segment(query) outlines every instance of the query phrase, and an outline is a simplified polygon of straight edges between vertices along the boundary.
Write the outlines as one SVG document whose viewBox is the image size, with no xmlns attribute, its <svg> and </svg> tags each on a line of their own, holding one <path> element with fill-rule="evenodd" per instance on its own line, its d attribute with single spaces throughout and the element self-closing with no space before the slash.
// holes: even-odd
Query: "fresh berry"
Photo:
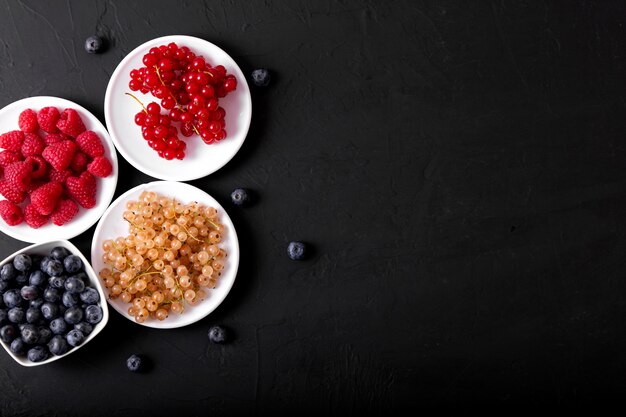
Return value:
<svg viewBox="0 0 626 417">
<path fill-rule="evenodd" d="M 97 305 L 90 305 L 85 308 L 84 313 L 85 317 L 85 321 L 93 325 L 98 323 L 102 320 L 103 316 L 103 311 L 101 307 Z"/>
<path fill-rule="evenodd" d="M 85 171 L 89 162 L 88 156 L 84 153 L 80 151 L 77 151 L 74 156 L 70 164 L 70 169 L 75 173 L 79 174 Z"/>
<path fill-rule="evenodd" d="M 140 355 L 132 354 L 126 361 L 126 366 L 129 371 L 134 372 L 140 372 L 143 368 L 143 361 L 141 356 Z"/>
<path fill-rule="evenodd" d="M 66 188 L 68 193 L 78 204 L 87 209 L 92 208 L 96 205 L 96 201 L 95 197 L 96 193 L 96 181 L 93 175 L 88 172 L 84 172 L 78 177 L 69 177 L 66 181 Z"/>
<path fill-rule="evenodd" d="M 52 287 L 48 287 L 44 290 L 43 295 L 43 299 L 48 302 L 54 303 L 58 302 L 61 298 L 61 292 L 57 289 Z"/>
<path fill-rule="evenodd" d="M 49 220 L 49 216 L 43 215 L 31 204 L 30 204 L 25 207 L 24 212 L 24 219 L 27 224 L 32 228 L 36 229 L 46 224 Z"/>
<path fill-rule="evenodd" d="M 0 269 L 0 281 L 8 281 L 13 279 L 16 277 L 17 273 L 12 263 L 5 263 Z"/>
<path fill-rule="evenodd" d="M 79 210 L 78 206 L 73 200 L 67 199 L 59 202 L 54 210 L 51 215 L 52 221 L 55 225 L 60 226 L 69 222 L 75 217 Z"/>
<path fill-rule="evenodd" d="M 28 301 L 34 300 L 34 299 L 38 298 L 39 294 L 37 287 L 29 285 L 25 285 L 27 286 L 22 287 L 20 291 L 22 298 Z"/>
<path fill-rule="evenodd" d="M 26 351 L 26 345 L 22 339 L 20 338 L 15 338 L 11 343 L 9 348 L 12 353 L 19 355 L 23 355 Z"/>
<path fill-rule="evenodd" d="M 71 293 L 76 293 L 78 294 L 85 290 L 85 285 L 83 280 L 77 276 L 71 276 L 66 280 L 65 285 L 65 290 Z"/>
<path fill-rule="evenodd" d="M 302 242 L 298 241 L 290 242 L 287 249 L 289 258 L 293 260 L 303 260 L 307 254 L 307 250 L 306 245 Z"/>
<path fill-rule="evenodd" d="M 71 274 L 75 273 L 82 269 L 83 265 L 81 260 L 78 256 L 74 255 L 67 255 L 69 256 L 65 257 L 63 261 L 64 265 L 65 271 Z"/>
<path fill-rule="evenodd" d="M 42 315 L 40 309 L 32 306 L 26 310 L 26 321 L 29 323 L 34 324 L 38 322 L 42 319 Z"/>
<path fill-rule="evenodd" d="M 236 188 L 231 194 L 231 200 L 234 205 L 240 206 L 244 206 L 248 204 L 250 200 L 249 194 L 247 190 L 243 188 Z"/>
<path fill-rule="evenodd" d="M 7 150 L 4 150 L 0 152 L 0 166 L 5 167 L 15 162 L 17 162 L 23 160 L 21 153 Z"/>
<path fill-rule="evenodd" d="M 73 329 L 67 333 L 66 338 L 67 341 L 70 346 L 75 347 L 80 345 L 84 342 L 85 338 L 84 334 L 79 330 Z"/>
<path fill-rule="evenodd" d="M 20 113 L 18 120 L 18 125 L 21 130 L 26 133 L 33 133 L 37 131 L 39 127 L 37 120 L 37 115 L 35 111 L 31 109 L 26 109 Z"/>
<path fill-rule="evenodd" d="M 67 291 L 65 291 L 62 296 L 62 302 L 64 306 L 68 308 L 73 307 L 78 305 L 80 301 L 80 297 L 79 294 L 73 293 L 71 293 Z"/>
<path fill-rule="evenodd" d="M 24 140 L 21 147 L 21 152 L 24 157 L 32 156 L 41 155 L 46 146 L 45 142 L 40 136 L 35 133 L 26 133 L 24 136 Z"/>
<path fill-rule="evenodd" d="M 26 163 L 30 164 L 32 169 L 31 176 L 32 179 L 37 179 L 42 178 L 46 175 L 47 171 L 47 164 L 43 157 L 39 156 L 30 156 L 25 159 Z"/>
<path fill-rule="evenodd" d="M 68 169 L 66 170 L 60 171 L 54 170 L 56 169 L 51 169 L 49 173 L 49 177 L 50 181 L 54 181 L 63 184 L 65 183 L 67 179 L 73 175 L 72 171 Z"/>
<path fill-rule="evenodd" d="M 53 211 L 63 192 L 63 187 L 57 182 L 50 182 L 40 187 L 31 193 L 30 197 L 32 205 L 43 215 L 50 215 Z"/>
<path fill-rule="evenodd" d="M 50 256 L 53 260 L 62 261 L 68 256 L 71 254 L 69 250 L 64 247 L 60 246 L 55 246 L 50 252 Z"/>
<path fill-rule="evenodd" d="M 76 324 L 82 321 L 84 314 L 83 310 L 79 307 L 78 306 L 74 306 L 67 309 L 64 314 L 64 320 L 69 324 L 75 325 Z"/>
<path fill-rule="evenodd" d="M 251 73 L 251 77 L 254 85 L 260 87 L 265 87 L 269 85 L 270 81 L 270 74 L 268 70 L 263 68 L 259 68 L 261 69 L 256 69 Z"/>
<path fill-rule="evenodd" d="M 70 348 L 65 338 L 61 335 L 57 334 L 48 342 L 48 348 L 51 353 L 57 356 L 62 355 L 68 352 Z M 59 319 L 54 319 L 57 320 Z"/>
<path fill-rule="evenodd" d="M 98 292 L 95 288 L 91 287 L 86 287 L 84 291 L 80 293 L 80 298 L 83 303 L 90 305 L 95 304 L 100 300 L 100 296 Z"/>
<path fill-rule="evenodd" d="M 43 317 L 47 320 L 52 320 L 58 317 L 60 313 L 58 305 L 52 302 L 46 302 L 41 306 L 41 310 Z"/>
<path fill-rule="evenodd" d="M 7 308 L 11 308 L 16 307 L 21 305 L 23 300 L 21 297 L 20 291 L 17 289 L 12 289 L 8 291 L 6 291 L 3 295 L 3 301 Z"/>
<path fill-rule="evenodd" d="M 28 163 L 23 161 L 19 161 L 11 164 L 4 168 L 4 179 L 14 190 L 19 191 L 26 191 L 30 184 L 31 180 L 32 166 Z"/>
<path fill-rule="evenodd" d="M 46 346 L 38 345 L 28 350 L 27 355 L 28 360 L 29 360 L 33 362 L 40 362 L 45 360 L 49 358 L 49 352 Z"/>
<path fill-rule="evenodd" d="M 6 343 L 10 343 L 14 340 L 18 333 L 15 327 L 11 324 L 8 324 L 0 328 L 0 339 L 1 341 Z"/>
<path fill-rule="evenodd" d="M 38 329 L 34 325 L 30 324 L 25 324 L 20 330 L 21 336 L 26 344 L 34 344 L 38 342 L 40 335 Z"/>
<path fill-rule="evenodd" d="M 25 192 L 16 190 L 13 185 L 5 180 L 1 180 L 0 183 L 0 194 L 12 203 L 19 204 L 25 200 L 26 194 Z"/>
<path fill-rule="evenodd" d="M 102 50 L 103 44 L 103 40 L 99 37 L 94 35 L 88 37 L 85 42 L 85 50 L 87 53 L 94 54 L 98 53 Z"/>
<path fill-rule="evenodd" d="M 104 156 L 100 156 L 94 158 L 92 162 L 88 164 L 87 170 L 95 176 L 103 178 L 107 177 L 111 174 L 112 170 L 112 166 L 108 159 Z"/>
<path fill-rule="evenodd" d="M 51 133 L 53 134 L 48 134 L 43 137 L 44 141 L 46 145 L 51 145 L 51 144 L 67 140 L 71 140 L 72 139 L 68 136 L 62 133 Z"/>
<path fill-rule="evenodd" d="M 8 225 L 13 226 L 20 224 L 24 219 L 24 217 L 21 208 L 12 202 L 3 199 L 0 203 L 0 216 Z"/>
<path fill-rule="evenodd" d="M 37 121 L 41 129 L 45 132 L 51 134 L 57 133 L 58 129 L 56 125 L 60 117 L 60 111 L 55 107 L 43 107 L 37 114 Z"/>
<path fill-rule="evenodd" d="M 31 273 L 29 277 L 29 284 L 33 286 L 37 286 L 40 287 L 44 285 L 47 281 L 47 278 L 44 273 L 40 270 L 36 270 L 32 272 Z"/>
<path fill-rule="evenodd" d="M 228 339 L 228 332 L 223 326 L 215 325 L 210 328 L 208 334 L 209 339 L 212 343 L 221 344 L 226 343 Z"/>
<path fill-rule="evenodd" d="M 44 266 L 42 262 L 42 271 L 49 275 L 49 276 L 54 277 L 60 276 L 63 272 L 63 265 L 60 261 L 53 259 L 49 260 Z"/>
<path fill-rule="evenodd" d="M 13 259 L 13 265 L 17 271 L 24 272 L 28 271 L 32 266 L 32 258 L 27 254 L 17 254 Z"/>
<path fill-rule="evenodd" d="M 21 324 L 25 322 L 25 310 L 21 307 L 16 307 L 9 309 L 7 313 L 7 317 L 10 322 L 17 324 Z"/>
<path fill-rule="evenodd" d="M 56 127 L 63 133 L 75 138 L 86 130 L 85 126 L 80 116 L 76 110 L 68 108 L 61 113 L 60 118 L 57 122 Z"/>
<path fill-rule="evenodd" d="M 76 148 L 76 144 L 70 140 L 67 140 L 55 143 L 47 146 L 44 150 L 42 155 L 47 162 L 55 169 L 59 171 L 62 171 L 68 168 L 73 158 Z"/>
<path fill-rule="evenodd" d="M 0 136 L 0 148 L 17 152 L 21 152 L 21 147 L 24 140 L 24 132 L 19 130 L 15 130 L 4 133 Z"/>
<path fill-rule="evenodd" d="M 91 131 L 87 131 L 80 134 L 76 139 L 76 143 L 81 151 L 93 158 L 104 155 L 104 148 L 101 141 L 99 137 L 95 132 Z"/>
</svg>

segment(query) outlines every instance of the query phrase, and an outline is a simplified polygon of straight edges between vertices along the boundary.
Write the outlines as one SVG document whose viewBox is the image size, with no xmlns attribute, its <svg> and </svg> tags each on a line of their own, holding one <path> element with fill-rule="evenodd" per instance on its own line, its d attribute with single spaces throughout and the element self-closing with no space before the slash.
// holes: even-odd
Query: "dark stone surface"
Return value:
<svg viewBox="0 0 626 417">
<path fill-rule="evenodd" d="M 0 415 L 53 415 L 192 415 L 282 414 L 352 415 L 410 408 L 478 405 L 584 405 L 616 402 L 626 386 L 626 302 L 624 272 L 626 194 L 625 5 L 622 1 L 521 2 L 410 1 L 148 2 L 8 0 L 0 4 L 0 106 L 31 95 L 54 95 L 77 101 L 103 120 L 103 101 L 108 79 L 124 55 L 148 39 L 175 33 L 202 37 L 227 50 L 247 74 L 257 66 L 274 70 L 271 89 L 253 91 L 253 122 L 244 147 L 227 166 L 207 178 L 192 181 L 226 206 L 240 234 L 242 261 L 236 284 L 224 303 L 205 320 L 178 330 L 153 330 L 135 325 L 113 311 L 107 328 L 92 342 L 68 358 L 40 368 L 24 369 L 0 353 Z M 150 179 L 122 160 L 117 195 Z M 305 262 L 290 262 L 285 251 L 290 240 L 311 242 L 315 255 Z M 214 323 L 232 328 L 236 340 L 224 346 L 211 344 L 205 334 Z M 229 193 L 236 187 L 250 188 L 258 198 L 251 208 L 238 208 L 229 204 Z M 149 373 L 135 374 L 126 371 L 125 361 L 133 352 L 145 355 L 152 363 Z M 85 38 L 95 33 L 107 39 L 107 52 L 91 56 L 82 49 Z M 26 245 L 1 235 L 2 257 Z M 88 254 L 94 228 L 72 240 Z"/>
</svg>

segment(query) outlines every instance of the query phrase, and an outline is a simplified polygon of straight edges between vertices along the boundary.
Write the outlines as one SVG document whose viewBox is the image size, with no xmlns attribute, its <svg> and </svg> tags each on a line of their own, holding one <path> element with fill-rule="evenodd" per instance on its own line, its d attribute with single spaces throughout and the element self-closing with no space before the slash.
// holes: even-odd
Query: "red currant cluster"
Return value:
<svg viewBox="0 0 626 417">
<path fill-rule="evenodd" d="M 149 93 L 160 101 L 160 105 L 156 102 L 149 103 L 135 117 L 135 123 L 142 127 L 142 135 L 149 145 L 165 159 L 183 159 L 185 155 L 186 143 L 178 138 L 178 130 L 171 122 L 180 122 L 180 133 L 186 137 L 198 134 L 207 145 L 226 139 L 227 134 L 225 127 L 225 110 L 219 106 L 219 100 L 237 88 L 237 81 L 233 74 L 228 74 L 222 65 L 212 66 L 185 46 L 180 47 L 175 43 L 169 44 L 151 48 L 143 58 L 144 67 L 131 70 L 129 88 L 133 91 L 139 91 L 144 94 Z M 143 105 L 136 97 L 129 94 Z"/>
</svg>

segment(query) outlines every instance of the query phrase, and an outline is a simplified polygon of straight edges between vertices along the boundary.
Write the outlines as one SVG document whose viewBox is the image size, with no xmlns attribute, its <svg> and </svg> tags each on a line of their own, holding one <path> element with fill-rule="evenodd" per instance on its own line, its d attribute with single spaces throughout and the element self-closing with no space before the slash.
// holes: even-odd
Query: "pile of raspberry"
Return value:
<svg viewBox="0 0 626 417">
<path fill-rule="evenodd" d="M 142 135 L 150 147 L 166 160 L 185 158 L 186 143 L 178 138 L 178 128 L 172 123 L 179 123 L 180 132 L 185 138 L 198 134 L 207 145 L 226 139 L 225 110 L 219 106 L 219 100 L 237 88 L 237 80 L 234 75 L 228 74 L 224 66 L 220 65 L 213 66 L 201 56 L 197 55 L 185 46 L 179 46 L 174 42 L 152 48 L 142 57 L 143 67 L 131 70 L 129 85 L 130 90 L 153 95 L 159 102 L 151 102 L 135 115 L 135 123 L 142 128 Z M 137 98 L 129 94 L 143 105 Z"/>
<path fill-rule="evenodd" d="M 50 222 L 59 226 L 66 224 L 76 216 L 81 207 L 89 209 L 96 205 L 96 177 L 104 178 L 112 173 L 112 165 L 104 155 L 104 148 L 99 137 L 95 132 L 87 130 L 80 116 L 76 110 L 69 108 L 62 111 L 55 107 L 46 107 L 36 112 L 31 109 L 24 110 L 19 116 L 18 125 L 20 129 L 0 134 L 0 193 L 6 200 L 0 200 L 0 216 L 10 227 L 24 223 L 33 228 L 38 228 Z"/>
</svg>

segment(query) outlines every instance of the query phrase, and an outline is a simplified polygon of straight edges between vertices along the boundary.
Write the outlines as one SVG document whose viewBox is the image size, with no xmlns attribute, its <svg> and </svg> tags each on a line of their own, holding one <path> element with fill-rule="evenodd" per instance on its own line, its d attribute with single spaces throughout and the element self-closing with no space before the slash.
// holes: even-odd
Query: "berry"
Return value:
<svg viewBox="0 0 626 417">
<path fill-rule="evenodd" d="M 50 182 L 34 190 L 30 195 L 31 203 L 42 215 L 50 215 L 53 211 L 63 192 L 63 187 L 57 182 Z"/>
<path fill-rule="evenodd" d="M 142 369 L 143 362 L 141 356 L 134 354 L 133 353 L 126 361 L 126 366 L 129 371 L 134 372 L 140 372 Z"/>
<path fill-rule="evenodd" d="M 25 319 L 25 312 L 23 308 L 21 307 L 15 307 L 10 309 L 7 313 L 7 316 L 8 320 L 14 323 L 19 324 L 24 323 Z"/>
<path fill-rule="evenodd" d="M 35 133 L 26 133 L 21 147 L 21 152 L 24 157 L 32 156 L 41 155 L 46 146 L 45 142 L 40 136 Z"/>
<path fill-rule="evenodd" d="M 74 155 L 74 156 L 70 164 L 70 169 L 76 173 L 80 174 L 86 170 L 89 162 L 89 158 L 86 154 L 78 150 Z"/>
<path fill-rule="evenodd" d="M 17 331 L 15 327 L 15 326 L 8 324 L 0 328 L 0 340 L 5 343 L 9 343 L 12 342 L 17 335 Z"/>
<path fill-rule="evenodd" d="M 93 158 L 104 155 L 104 148 L 101 141 L 99 137 L 95 132 L 91 131 L 87 131 L 80 134 L 76 139 L 76 143 L 81 151 Z"/>
<path fill-rule="evenodd" d="M 52 277 L 56 277 L 61 275 L 63 272 L 63 266 L 61 262 L 56 260 L 50 260 L 50 261 L 46 263 L 43 267 L 42 271 Z"/>
<path fill-rule="evenodd" d="M 99 53 L 102 49 L 103 45 L 103 41 L 100 37 L 93 35 L 88 37 L 85 41 L 85 51 L 90 54 L 94 54 Z"/>
<path fill-rule="evenodd" d="M 27 344 L 36 344 L 39 340 L 40 335 L 38 329 L 33 324 L 27 324 L 22 327 L 20 331 L 23 341 Z"/>
<path fill-rule="evenodd" d="M 20 293 L 20 294 L 24 300 L 30 301 L 35 299 L 38 298 L 39 294 L 37 287 L 30 285 L 21 288 Z"/>
<path fill-rule="evenodd" d="M 12 263 L 5 263 L 0 270 L 0 281 L 7 281 L 11 280 L 15 278 L 17 274 L 17 272 Z"/>
<path fill-rule="evenodd" d="M 13 226 L 21 224 L 24 218 L 21 208 L 14 203 L 5 199 L 0 202 L 0 216 L 8 225 Z"/>
<path fill-rule="evenodd" d="M 46 360 L 49 356 L 49 352 L 48 350 L 45 346 L 39 345 L 28 350 L 27 355 L 28 360 L 32 361 L 33 362 L 40 362 Z"/>
<path fill-rule="evenodd" d="M 244 206 L 248 204 L 250 200 L 249 194 L 247 190 L 243 188 L 236 188 L 231 194 L 231 200 L 234 205 L 240 206 Z"/>
<path fill-rule="evenodd" d="M 63 133 L 75 138 L 86 130 L 85 126 L 80 116 L 76 110 L 68 108 L 61 113 L 60 118 L 57 122 L 56 127 Z"/>
<path fill-rule="evenodd" d="M 54 303 L 58 302 L 61 298 L 61 294 L 59 290 L 59 289 L 52 287 L 48 287 L 44 290 L 43 295 L 43 299 L 48 302 Z"/>
<path fill-rule="evenodd" d="M 71 293 L 67 291 L 65 291 L 62 296 L 62 302 L 64 306 L 68 308 L 76 306 L 79 304 L 80 298 L 79 294 L 73 293 Z"/>
<path fill-rule="evenodd" d="M 84 342 L 85 338 L 84 334 L 79 330 L 73 329 L 67 333 L 66 338 L 67 341 L 70 346 L 75 347 L 80 345 Z"/>
<path fill-rule="evenodd" d="M 31 167 L 31 179 L 38 179 L 42 178 L 46 175 L 47 171 L 47 165 L 46 161 L 42 157 L 38 155 L 28 156 L 25 160 Z"/>
<path fill-rule="evenodd" d="M 21 338 L 15 338 L 11 343 L 9 348 L 11 352 L 18 355 L 22 355 L 24 354 L 26 350 L 26 346 L 24 342 Z"/>
<path fill-rule="evenodd" d="M 83 280 L 77 276 L 71 276 L 66 280 L 65 284 L 65 288 L 68 292 L 73 293 L 78 293 L 82 292 L 85 288 L 85 285 Z"/>
<path fill-rule="evenodd" d="M 103 316 L 103 311 L 101 307 L 97 305 L 89 305 L 85 310 L 85 321 L 86 321 L 91 324 L 96 324 L 100 322 L 102 320 Z"/>
<path fill-rule="evenodd" d="M 24 219 L 27 224 L 32 228 L 36 229 L 46 224 L 49 220 L 49 216 L 43 215 L 31 204 L 30 204 L 25 207 L 24 212 Z"/>
<path fill-rule="evenodd" d="M 72 171 L 68 170 L 57 171 L 57 170 L 52 169 L 51 171 L 50 169 L 49 177 L 50 181 L 59 182 L 57 183 L 64 184 L 67 179 L 73 175 Z"/>
<path fill-rule="evenodd" d="M 60 246 L 57 246 L 52 249 L 50 253 L 50 257 L 55 260 L 59 261 L 63 261 L 65 258 L 71 254 L 69 250 L 64 247 Z"/>
<path fill-rule="evenodd" d="M 35 307 L 30 306 L 26 311 L 26 321 L 29 323 L 33 324 L 38 322 L 42 319 L 42 315 L 40 309 Z"/>
<path fill-rule="evenodd" d="M 77 272 L 82 269 L 83 265 L 81 260 L 78 256 L 74 255 L 68 255 L 63 261 L 65 270 L 69 273 L 73 273 Z"/>
<path fill-rule="evenodd" d="M 41 306 L 41 310 L 43 317 L 47 320 L 52 320 L 58 317 L 60 313 L 58 305 L 52 302 L 46 302 Z"/>
<path fill-rule="evenodd" d="M 49 285 L 54 288 L 60 289 L 64 289 L 66 278 L 65 276 L 57 276 L 55 277 L 51 277 L 49 280 Z"/>
<path fill-rule="evenodd" d="M 68 323 L 73 325 L 78 323 L 82 321 L 84 314 L 83 310 L 80 307 L 76 306 L 72 306 L 74 307 L 69 307 L 65 312 L 64 316 L 64 320 Z"/>
<path fill-rule="evenodd" d="M 96 304 L 100 299 L 99 293 L 96 289 L 91 287 L 87 287 L 84 291 L 80 293 L 80 298 L 82 302 L 89 305 Z"/>
<path fill-rule="evenodd" d="M 67 332 L 68 328 L 68 324 L 63 318 L 59 317 L 51 321 L 49 327 L 53 334 L 58 335 L 64 334 Z"/>
<path fill-rule="evenodd" d="M 62 133 L 50 133 L 46 135 L 43 138 L 46 145 L 50 145 L 54 143 L 60 142 L 66 140 L 70 140 L 72 139 L 68 136 Z"/>
<path fill-rule="evenodd" d="M 57 205 L 55 209 L 51 215 L 52 221 L 55 225 L 60 226 L 69 222 L 75 217 L 79 210 L 78 205 L 72 200 L 66 199 L 68 200 L 61 200 Z"/>
<path fill-rule="evenodd" d="M 19 254 L 14 257 L 13 261 L 13 265 L 16 270 L 21 272 L 25 272 L 29 270 L 32 266 L 32 260 L 30 256 L 26 254 Z"/>
<path fill-rule="evenodd" d="M 210 328 L 208 334 L 209 339 L 212 343 L 221 344 L 227 342 L 228 338 L 228 333 L 227 331 L 224 327 L 217 325 Z"/>
<path fill-rule="evenodd" d="M 13 130 L 15 131 L 10 131 L 0 135 L 0 147 L 11 151 L 20 152 L 24 139 L 24 132 L 17 130 Z"/>
<path fill-rule="evenodd" d="M 8 150 L 4 150 L 0 152 L 0 166 L 2 167 L 6 167 L 11 164 L 22 160 L 21 153 Z"/>
<path fill-rule="evenodd" d="M 48 348 L 51 353 L 58 356 L 62 355 L 68 352 L 70 348 L 66 340 L 63 336 L 59 335 L 55 335 L 48 343 Z"/>
<path fill-rule="evenodd" d="M 90 324 L 86 322 L 79 322 L 81 323 L 77 323 L 74 327 L 75 329 L 80 331 L 86 336 L 90 334 L 93 330 L 93 326 Z"/>
<path fill-rule="evenodd" d="M 255 69 L 251 74 L 252 81 L 255 86 L 261 87 L 265 87 L 269 85 L 270 81 L 270 74 L 268 70 L 263 68 L 259 68 L 261 69 Z"/>
<path fill-rule="evenodd" d="M 38 329 L 39 333 L 39 343 L 48 343 L 48 342 L 52 337 L 52 333 L 49 327 L 44 326 L 40 326 Z"/>
<path fill-rule="evenodd" d="M 37 115 L 35 111 L 31 109 L 26 109 L 20 113 L 18 120 L 18 125 L 21 130 L 26 133 L 33 133 L 37 131 L 39 127 L 37 120 Z"/>
<path fill-rule="evenodd" d="M 42 153 L 43 158 L 55 169 L 59 171 L 62 171 L 68 168 L 73 158 L 76 148 L 76 144 L 70 140 L 65 140 L 63 141 L 54 143 L 47 146 Z"/>
<path fill-rule="evenodd" d="M 43 285 L 47 283 L 47 278 L 44 273 L 40 270 L 36 270 L 32 272 L 31 273 L 29 277 L 29 284 L 32 286 L 42 287 Z"/>
<path fill-rule="evenodd" d="M 87 209 L 92 208 L 96 205 L 96 201 L 95 197 L 96 193 L 96 181 L 92 174 L 88 172 L 84 172 L 78 177 L 69 177 L 66 181 L 66 188 L 68 193 L 78 204 Z"/>
<path fill-rule="evenodd" d="M 40 127 L 44 132 L 48 133 L 53 134 L 58 132 L 56 125 L 60 117 L 60 111 L 55 107 L 43 107 L 37 114 L 37 121 Z"/>
<path fill-rule="evenodd" d="M 108 159 L 104 156 L 100 156 L 94 158 L 92 162 L 86 167 L 88 171 L 95 176 L 103 178 L 109 176 L 112 171 L 112 166 Z"/>
<path fill-rule="evenodd" d="M 292 241 L 294 242 L 290 242 L 287 249 L 289 258 L 293 260 L 303 260 L 306 256 L 307 249 L 305 243 L 297 241 Z"/>
<path fill-rule="evenodd" d="M 32 167 L 29 163 L 22 161 L 18 161 L 20 162 L 15 162 L 5 167 L 4 172 L 4 179 L 14 190 L 19 191 L 25 191 L 29 188 L 31 180 Z"/>
</svg>

